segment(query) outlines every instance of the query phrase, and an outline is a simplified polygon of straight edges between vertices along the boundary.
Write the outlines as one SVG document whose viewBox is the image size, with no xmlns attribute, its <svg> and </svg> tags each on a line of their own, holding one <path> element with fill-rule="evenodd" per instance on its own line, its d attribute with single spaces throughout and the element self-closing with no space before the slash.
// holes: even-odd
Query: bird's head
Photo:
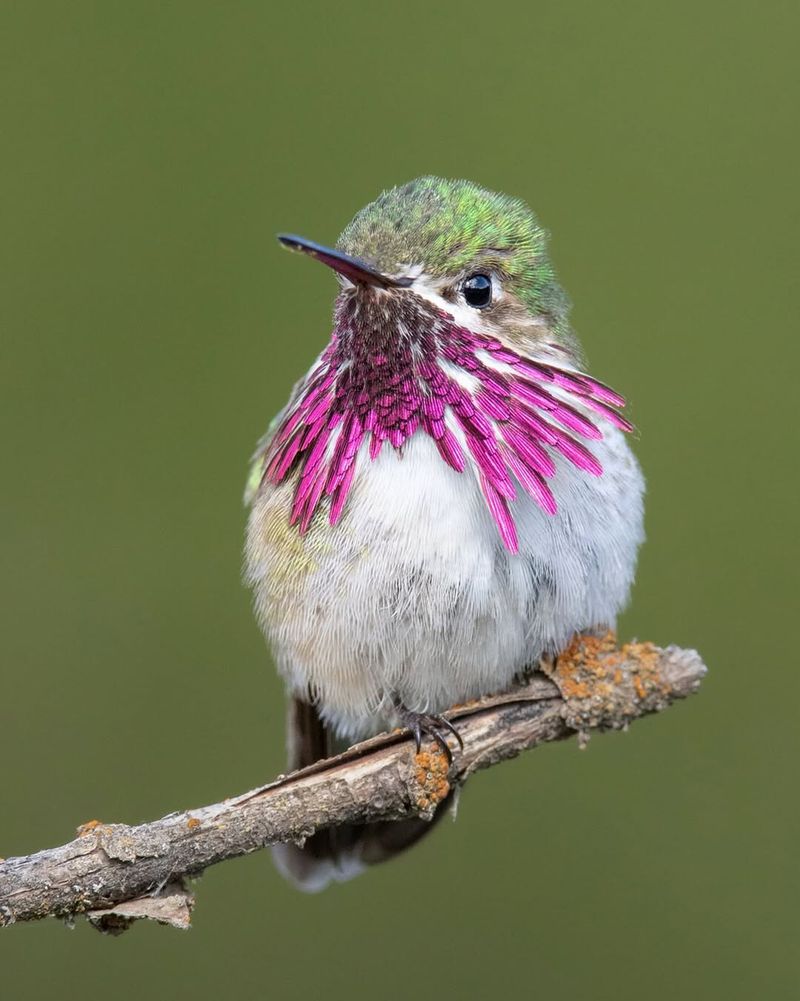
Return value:
<svg viewBox="0 0 800 1001">
<path fill-rule="evenodd" d="M 291 518 L 305 532 L 324 496 L 330 497 L 329 520 L 334 525 L 341 516 L 358 464 L 376 460 L 386 445 L 399 453 L 417 432 L 431 440 L 444 462 L 457 472 L 474 471 L 506 548 L 516 552 L 518 540 L 511 506 L 520 488 L 552 515 L 558 506 L 547 481 L 556 474 L 555 454 L 587 474 L 600 476 L 602 465 L 582 442 L 604 437 L 600 424 L 630 430 L 630 425 L 615 409 L 623 404 L 621 396 L 577 370 L 580 354 L 567 322 L 568 303 L 556 279 L 546 251 L 546 235 L 524 203 L 465 182 L 426 177 L 387 191 L 355 216 L 333 249 L 289 234 L 279 237 L 285 245 L 314 257 L 337 272 L 341 283 L 331 341 L 301 384 L 265 450 L 258 476 L 274 483 L 298 477 Z"/>
<path fill-rule="evenodd" d="M 469 181 L 424 177 L 385 192 L 356 214 L 332 249 L 289 234 L 279 237 L 284 244 L 313 256 L 335 270 L 341 278 L 343 299 L 382 302 L 382 313 L 390 312 L 394 305 L 420 299 L 451 315 L 463 328 L 492 334 L 532 354 L 541 346 L 547 356 L 554 351 L 578 359 L 578 348 L 567 321 L 569 303 L 557 280 L 547 252 L 547 236 L 533 212 L 522 201 L 484 189 Z"/>
</svg>

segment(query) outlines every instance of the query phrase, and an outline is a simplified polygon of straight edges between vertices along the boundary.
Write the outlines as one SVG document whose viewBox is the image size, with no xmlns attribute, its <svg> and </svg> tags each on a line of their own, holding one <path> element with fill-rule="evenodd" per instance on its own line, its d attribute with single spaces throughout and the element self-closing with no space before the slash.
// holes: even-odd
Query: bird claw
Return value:
<svg viewBox="0 0 800 1001">
<path fill-rule="evenodd" d="M 417 754 L 421 751 L 423 735 L 431 738 L 438 746 L 446 756 L 448 765 L 452 764 L 453 754 L 446 738 L 448 734 L 454 737 L 461 751 L 464 747 L 462 738 L 455 726 L 443 716 L 437 714 L 419 713 L 408 710 L 400 705 L 396 705 L 395 709 L 402 725 L 408 729 L 414 738 Z"/>
</svg>

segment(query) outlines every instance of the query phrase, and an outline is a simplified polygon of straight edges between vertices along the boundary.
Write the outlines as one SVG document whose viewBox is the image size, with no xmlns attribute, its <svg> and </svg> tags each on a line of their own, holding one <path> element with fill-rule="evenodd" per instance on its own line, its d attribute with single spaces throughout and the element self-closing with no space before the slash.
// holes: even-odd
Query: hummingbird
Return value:
<svg viewBox="0 0 800 1001">
<path fill-rule="evenodd" d="M 644 479 L 626 438 L 633 426 L 621 413 L 625 400 L 590 374 L 569 321 L 569 304 L 548 256 L 547 235 L 526 203 L 466 181 L 423 177 L 386 191 L 355 215 L 333 248 L 293 235 L 279 235 L 281 243 L 326 265 L 339 279 L 330 339 L 259 442 L 248 479 L 245 578 L 253 592 L 255 612 L 288 688 L 288 766 L 297 769 L 384 729 L 401 726 L 453 753 L 461 738 L 442 714 L 455 704 L 504 689 L 546 656 L 558 656 L 576 633 L 612 628 L 629 595 L 643 533 Z M 303 846 L 281 845 L 272 850 L 279 869 L 307 891 L 350 877 L 414 844 L 434 824 L 413 818 L 336 828 L 314 834 Z"/>
</svg>

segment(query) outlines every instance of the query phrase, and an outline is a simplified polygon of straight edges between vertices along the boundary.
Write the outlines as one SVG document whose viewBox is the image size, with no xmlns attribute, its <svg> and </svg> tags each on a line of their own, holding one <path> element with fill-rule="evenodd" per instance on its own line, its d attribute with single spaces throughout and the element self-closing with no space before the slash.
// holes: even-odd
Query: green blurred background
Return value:
<svg viewBox="0 0 800 1001">
<path fill-rule="evenodd" d="M 791 627 L 797 612 L 796 304 L 798 262 L 797 3 L 467 3 L 389 5 L 231 2 L 3 2 L 0 6 L 0 432 L 3 452 L 0 533 L 0 856 L 61 844 L 88 818 L 136 822 L 224 797 L 265 781 L 283 768 L 283 698 L 240 582 L 243 479 L 252 445 L 328 336 L 333 278 L 278 248 L 273 233 L 286 229 L 331 242 L 357 209 L 386 187 L 426 172 L 467 177 L 529 200 L 554 236 L 553 249 L 593 371 L 627 394 L 641 435 L 636 447 L 649 481 L 648 538 L 623 635 L 698 647 L 712 670 L 700 696 L 621 735 L 545 748 L 470 782 L 457 821 L 398 862 L 312 898 L 283 883 L 264 853 L 218 867 L 200 880 L 194 926 L 188 934 L 143 924 L 116 941 L 53 921 L 0 932 L 0 992 L 7 998 L 294 998 L 552 996 L 628 999 L 794 997 L 798 989 L 797 653 Z"/>
</svg>

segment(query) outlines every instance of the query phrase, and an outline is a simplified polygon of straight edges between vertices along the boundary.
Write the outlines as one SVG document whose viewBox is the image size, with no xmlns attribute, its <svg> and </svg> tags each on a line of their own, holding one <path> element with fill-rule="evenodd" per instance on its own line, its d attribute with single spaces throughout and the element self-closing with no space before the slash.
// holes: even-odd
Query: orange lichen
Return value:
<svg viewBox="0 0 800 1001">
<path fill-rule="evenodd" d="M 200 820 L 194 817 L 190 817 L 187 821 L 187 826 L 189 830 L 193 830 L 200 826 L 201 822 Z"/>
<path fill-rule="evenodd" d="M 560 688 L 563 695 L 567 698 L 587 698 L 590 694 L 590 689 L 588 683 L 574 680 L 568 677 L 562 677 L 560 680 Z"/>
<path fill-rule="evenodd" d="M 418 788 L 418 793 L 416 799 L 417 808 L 422 812 L 431 811 L 446 798 L 450 791 L 450 785 L 448 777 L 449 767 L 447 756 L 439 747 L 434 746 L 429 750 L 421 751 L 415 755 L 415 777 Z"/>
<path fill-rule="evenodd" d="M 92 819 L 78 826 L 76 833 L 80 837 L 84 837 L 95 831 L 99 827 L 104 826 L 102 822 L 96 819 Z"/>
<path fill-rule="evenodd" d="M 569 645 L 556 659 L 555 663 L 543 663 L 542 668 L 558 687 L 566 703 L 565 717 L 576 730 L 594 726 L 619 726 L 644 709 L 655 709 L 671 689 L 659 672 L 660 655 L 658 649 L 649 643 L 629 643 L 618 649 L 614 633 L 609 631 L 601 636 L 575 636 Z"/>
</svg>

